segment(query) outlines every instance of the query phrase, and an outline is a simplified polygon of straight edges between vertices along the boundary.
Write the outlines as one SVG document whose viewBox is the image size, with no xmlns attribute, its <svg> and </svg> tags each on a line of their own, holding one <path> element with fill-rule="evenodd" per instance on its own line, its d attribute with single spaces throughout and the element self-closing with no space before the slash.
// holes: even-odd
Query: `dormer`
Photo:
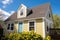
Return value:
<svg viewBox="0 0 60 40">
<path fill-rule="evenodd" d="M 21 4 L 21 5 L 18 9 L 17 14 L 17 18 L 22 18 L 27 16 L 27 7 L 25 5 Z"/>
</svg>

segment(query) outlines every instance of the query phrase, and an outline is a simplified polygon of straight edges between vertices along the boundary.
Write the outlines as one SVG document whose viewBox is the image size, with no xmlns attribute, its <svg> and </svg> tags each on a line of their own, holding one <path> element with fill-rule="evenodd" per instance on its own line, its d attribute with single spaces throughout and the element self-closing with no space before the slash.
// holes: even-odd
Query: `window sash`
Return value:
<svg viewBox="0 0 60 40">
<path fill-rule="evenodd" d="M 35 22 L 29 22 L 29 31 L 34 30 L 35 30 L 34 26 Z"/>
<path fill-rule="evenodd" d="M 30 31 L 34 30 L 34 27 L 29 27 L 29 31 Z"/>
<path fill-rule="evenodd" d="M 29 26 L 31 27 L 34 27 L 34 22 L 29 22 Z"/>
<path fill-rule="evenodd" d="M 7 29 L 9 30 L 10 29 L 10 25 L 9 23 Z"/>
</svg>

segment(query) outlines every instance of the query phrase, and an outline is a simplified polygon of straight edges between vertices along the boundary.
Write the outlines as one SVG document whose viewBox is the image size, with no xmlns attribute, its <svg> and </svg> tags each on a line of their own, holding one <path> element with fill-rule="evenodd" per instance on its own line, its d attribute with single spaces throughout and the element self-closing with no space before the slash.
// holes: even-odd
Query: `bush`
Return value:
<svg viewBox="0 0 60 40">
<path fill-rule="evenodd" d="M 52 40 L 50 36 L 49 35 L 44 39 L 47 40 Z"/>
<path fill-rule="evenodd" d="M 32 32 L 28 32 L 16 33 L 10 33 L 10 35 L 5 36 L 5 40 L 43 40 L 43 38 L 38 34 L 34 33 L 34 31 L 30 31 Z"/>
</svg>

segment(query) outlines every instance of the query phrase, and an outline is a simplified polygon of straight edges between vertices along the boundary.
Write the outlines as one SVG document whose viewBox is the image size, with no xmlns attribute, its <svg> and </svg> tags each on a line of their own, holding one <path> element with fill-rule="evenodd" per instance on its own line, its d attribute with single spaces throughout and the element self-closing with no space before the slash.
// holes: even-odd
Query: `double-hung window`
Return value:
<svg viewBox="0 0 60 40">
<path fill-rule="evenodd" d="M 29 31 L 35 30 L 35 22 L 29 22 Z"/>
<path fill-rule="evenodd" d="M 14 25 L 15 24 L 12 23 L 8 24 L 7 30 L 8 29 L 9 30 L 13 30 L 14 29 Z"/>
</svg>

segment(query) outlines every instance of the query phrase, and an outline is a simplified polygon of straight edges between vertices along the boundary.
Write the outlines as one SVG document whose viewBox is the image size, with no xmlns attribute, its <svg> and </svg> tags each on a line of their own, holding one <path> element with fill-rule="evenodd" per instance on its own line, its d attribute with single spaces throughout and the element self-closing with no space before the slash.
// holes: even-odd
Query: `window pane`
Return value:
<svg viewBox="0 0 60 40">
<path fill-rule="evenodd" d="M 11 30 L 13 30 L 13 27 L 11 27 Z"/>
<path fill-rule="evenodd" d="M 13 22 L 11 25 L 11 30 L 13 30 L 14 26 Z"/>
<path fill-rule="evenodd" d="M 30 31 L 34 30 L 34 27 L 29 27 L 29 31 Z"/>
<path fill-rule="evenodd" d="M 10 29 L 10 25 L 9 23 L 7 29 L 9 30 Z"/>
<path fill-rule="evenodd" d="M 32 27 L 34 27 L 34 22 L 30 22 L 29 26 Z"/>
<path fill-rule="evenodd" d="M 49 11 L 48 14 L 49 12 L 49 17 L 51 17 L 51 15 Z"/>
<path fill-rule="evenodd" d="M 23 15 L 23 11 L 22 9 L 20 15 Z"/>
</svg>

